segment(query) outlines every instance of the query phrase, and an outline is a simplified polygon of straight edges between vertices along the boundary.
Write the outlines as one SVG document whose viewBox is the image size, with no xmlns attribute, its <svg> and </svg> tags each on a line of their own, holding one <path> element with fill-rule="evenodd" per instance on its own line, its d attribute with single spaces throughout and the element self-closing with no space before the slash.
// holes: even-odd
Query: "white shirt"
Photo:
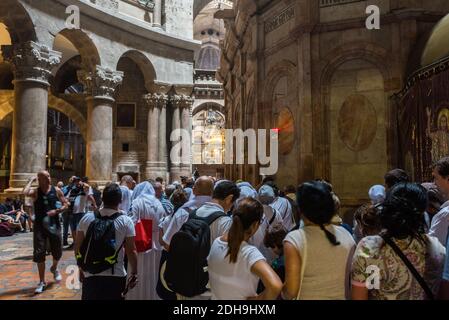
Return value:
<svg viewBox="0 0 449 320">
<path fill-rule="evenodd" d="M 290 203 L 287 199 L 281 197 L 277 197 L 274 201 L 274 202 L 270 204 L 270 206 L 278 211 L 281 215 L 283 219 L 283 224 L 286 230 L 288 231 L 292 230 L 295 226 L 293 219 L 292 212 L 292 207 Z"/>
<path fill-rule="evenodd" d="M 211 196 L 196 196 L 194 199 L 189 201 L 176 211 L 172 217 L 169 225 L 166 232 L 164 233 L 163 240 L 165 243 L 169 245 L 173 236 L 180 230 L 182 226 L 188 219 L 190 215 L 186 208 L 192 211 L 200 207 L 205 203 L 211 201 Z"/>
<path fill-rule="evenodd" d="M 119 249 L 122 244 L 124 245 L 126 238 L 135 237 L 135 229 L 134 224 L 131 218 L 126 215 L 121 215 L 115 219 L 114 223 L 116 235 L 116 249 Z M 101 273 L 93 275 L 85 271 L 85 277 L 98 276 L 105 276 L 126 277 L 127 273 L 124 267 L 124 249 L 123 246 L 118 255 L 118 261 L 114 268 L 114 275 L 111 270 L 107 270 Z M 79 224 L 78 231 L 83 232 L 85 236 L 89 227 L 89 226 L 95 219 L 94 213 L 87 213 L 81 220 Z M 100 209 L 100 215 L 105 216 L 110 216 L 114 215 L 118 211 L 110 209 Z"/>
<path fill-rule="evenodd" d="M 448 230 L 449 226 L 449 200 L 443 204 L 440 210 L 433 218 L 430 230 L 428 235 L 438 238 L 441 244 L 446 247 L 447 243 Z"/>
<path fill-rule="evenodd" d="M 223 216 L 214 221 L 210 226 L 210 235 L 211 245 L 213 244 L 214 240 L 223 235 L 229 230 L 232 224 L 232 219 L 227 216 Z M 216 212 L 221 212 L 225 215 L 224 209 L 220 205 L 211 202 L 207 202 L 197 210 L 196 215 L 201 218 L 205 218 Z"/>
<path fill-rule="evenodd" d="M 86 213 L 87 211 L 88 205 L 87 198 L 89 195 L 93 195 L 93 191 L 91 187 L 90 186 L 88 192 L 84 195 L 77 196 L 75 199 L 74 205 L 73 208 L 73 213 L 75 214 L 82 213 Z"/>
<path fill-rule="evenodd" d="M 265 235 L 267 231 L 274 227 L 274 226 L 283 225 L 283 220 L 279 212 L 275 210 L 270 206 L 264 205 L 264 212 L 263 221 L 254 235 L 249 239 L 248 243 L 255 246 L 262 253 L 269 263 L 270 263 L 277 257 L 270 248 L 265 247 L 264 242 Z M 273 221 L 270 225 L 270 221 L 273 217 L 273 214 L 276 214 Z"/>
<path fill-rule="evenodd" d="M 156 197 L 152 196 L 146 196 L 144 197 L 140 197 L 132 202 L 132 220 L 135 225 L 140 219 L 151 220 L 152 222 L 152 237 L 153 249 L 158 250 L 162 250 L 159 240 L 159 224 L 161 220 L 165 214 L 165 210 L 160 202 Z"/>
<path fill-rule="evenodd" d="M 245 242 L 241 244 L 236 263 L 230 263 L 228 254 L 228 243 L 218 238 L 213 243 L 208 259 L 208 265 L 209 281 L 213 300 L 245 300 L 249 297 L 253 297 L 257 295 L 257 290 L 259 279 L 256 275 L 251 272 L 251 269 L 255 263 L 265 259 L 256 247 L 252 246 Z"/>
<path fill-rule="evenodd" d="M 120 186 L 120 187 L 122 194 L 122 201 L 118 208 L 126 214 L 128 214 L 131 206 L 131 202 L 132 192 L 127 186 Z"/>
</svg>

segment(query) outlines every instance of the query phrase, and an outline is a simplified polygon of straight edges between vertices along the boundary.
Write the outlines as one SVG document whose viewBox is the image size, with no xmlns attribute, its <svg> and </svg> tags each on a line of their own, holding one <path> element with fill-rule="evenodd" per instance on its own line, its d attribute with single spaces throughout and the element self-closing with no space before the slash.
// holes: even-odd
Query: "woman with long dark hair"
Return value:
<svg viewBox="0 0 449 320">
<path fill-rule="evenodd" d="M 329 185 L 320 181 L 312 181 L 300 186 L 297 193 L 297 200 L 300 213 L 304 223 L 304 228 L 290 232 L 284 241 L 285 267 L 286 278 L 282 298 L 290 300 L 294 299 L 309 300 L 342 300 L 349 297 L 349 275 L 350 263 L 355 244 L 351 234 L 344 228 L 331 223 L 335 213 L 335 203 Z"/>
<path fill-rule="evenodd" d="M 252 198 L 244 198 L 239 202 L 237 207 L 233 210 L 233 220 L 232 225 L 228 233 L 214 241 L 208 259 L 208 268 L 210 285 L 212 293 L 212 299 L 219 300 L 242 300 L 246 299 L 269 300 L 278 298 L 283 284 L 277 275 L 266 261 L 264 257 L 257 248 L 248 244 L 248 240 L 252 237 L 259 227 L 263 216 L 263 207 L 260 202 Z M 260 295 L 257 295 L 257 288 L 260 279 L 264 285 L 265 289 Z"/>
<path fill-rule="evenodd" d="M 352 297 L 356 300 L 413 300 L 432 299 L 437 294 L 441 280 L 445 254 L 444 247 L 439 243 L 438 239 L 425 234 L 425 225 L 424 214 L 428 201 L 426 189 L 420 185 L 412 183 L 399 183 L 390 190 L 379 214 L 380 223 L 383 230 L 379 236 L 370 236 L 361 240 L 354 256 L 352 267 Z"/>
</svg>

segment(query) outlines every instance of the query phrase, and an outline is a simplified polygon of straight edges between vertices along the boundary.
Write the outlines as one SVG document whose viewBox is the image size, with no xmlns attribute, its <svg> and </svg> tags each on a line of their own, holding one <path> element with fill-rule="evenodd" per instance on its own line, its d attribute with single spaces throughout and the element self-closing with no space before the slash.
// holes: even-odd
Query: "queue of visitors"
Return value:
<svg viewBox="0 0 449 320">
<path fill-rule="evenodd" d="M 119 184 L 109 183 L 101 193 L 84 178 L 73 177 L 67 186 L 52 187 L 48 171 L 38 173 L 38 189 L 31 188 L 34 179 L 24 188 L 24 194 L 34 200 L 34 260 L 38 265 L 40 281 L 36 294 L 45 290 L 45 257 L 47 241 L 54 261 L 51 270 L 56 281 L 62 280 L 58 268 L 63 245 L 68 245 L 67 233 L 70 225 L 82 285 L 82 299 L 175 300 L 220 299 L 353 300 L 418 300 L 449 299 L 449 258 L 447 254 L 449 219 L 449 157 L 435 163 L 433 170 L 434 183 L 412 183 L 404 170 L 396 169 L 387 173 L 383 185 L 376 185 L 366 191 L 370 201 L 356 210 L 352 228 L 339 215 L 341 203 L 330 182 L 319 179 L 301 184 L 298 188 L 289 185 L 281 192 L 273 178 L 265 178 L 257 188 L 244 181 L 217 180 L 208 176 L 182 177 L 181 182 L 167 185 L 162 178 L 137 183 L 129 176 L 124 176 Z M 0 207 L 3 216 L 11 217 L 9 224 L 19 223 L 22 231 L 29 219 L 22 206 L 18 209 L 9 198 L 5 206 Z"/>
</svg>

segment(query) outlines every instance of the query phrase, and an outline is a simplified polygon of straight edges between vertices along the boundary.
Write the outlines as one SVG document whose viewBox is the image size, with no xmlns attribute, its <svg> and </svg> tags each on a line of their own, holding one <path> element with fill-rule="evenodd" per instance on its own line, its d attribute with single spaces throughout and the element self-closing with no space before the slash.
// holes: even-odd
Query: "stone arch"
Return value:
<svg viewBox="0 0 449 320">
<path fill-rule="evenodd" d="M 140 69 L 144 77 L 146 89 L 150 92 L 153 91 L 152 86 L 157 79 L 157 75 L 154 66 L 151 61 L 146 55 L 139 51 L 135 50 L 129 50 L 120 57 L 117 62 L 117 67 L 120 59 L 125 57 L 131 59 Z"/>
<path fill-rule="evenodd" d="M 323 178 L 331 179 L 331 152 L 330 148 L 331 134 L 330 127 L 331 123 L 330 112 L 332 81 L 335 73 L 343 64 L 356 60 L 360 60 L 371 65 L 382 75 L 385 93 L 386 121 L 386 128 L 389 128 L 389 123 L 393 123 L 394 116 L 393 109 L 387 104 L 388 96 L 392 96 L 394 88 L 392 86 L 393 80 L 391 71 L 393 70 L 389 63 L 388 52 L 385 48 L 372 43 L 349 43 L 332 51 L 329 55 L 324 58 L 321 70 L 321 75 L 317 89 L 313 92 L 321 100 L 313 107 L 313 115 L 314 131 L 313 140 L 315 161 L 319 166 L 315 168 L 316 174 Z M 391 142 L 390 132 L 387 132 L 387 151 Z M 392 159 L 389 159 L 390 164 Z"/>
<path fill-rule="evenodd" d="M 193 3 L 193 20 L 195 20 L 195 19 L 198 15 L 207 5 L 213 1 L 214 0 L 194 0 Z M 228 1 L 231 2 L 233 2 L 233 0 Z"/>
<path fill-rule="evenodd" d="M 226 114 L 224 105 L 216 101 L 215 101 L 209 100 L 211 101 L 205 101 L 201 103 L 194 107 L 192 112 L 193 116 L 198 113 L 202 111 L 207 109 L 210 105 L 211 106 L 217 111 L 225 118 L 225 114 Z"/>
<path fill-rule="evenodd" d="M 87 123 L 85 118 L 80 111 L 77 110 L 74 106 L 63 100 L 51 94 L 49 94 L 48 104 L 50 108 L 60 112 L 64 114 L 69 118 L 77 125 L 79 129 L 81 134 L 86 142 L 87 134 Z M 14 111 L 14 92 L 1 90 L 0 93 L 0 121 L 2 120 L 9 114 Z"/>
<path fill-rule="evenodd" d="M 77 71 L 82 68 L 82 59 L 80 55 L 78 55 L 66 61 L 63 65 L 62 64 L 56 73 L 54 77 L 54 81 L 52 83 L 52 90 L 57 94 L 61 94 L 65 93 L 65 90 L 71 86 L 79 82 L 77 75 Z"/>
<path fill-rule="evenodd" d="M 82 62 L 82 66 L 88 70 L 95 70 L 96 66 L 101 64 L 101 60 L 99 52 L 97 47 L 94 42 L 88 34 L 79 29 L 63 29 L 58 33 L 70 41 L 76 48 L 81 56 Z"/>
<path fill-rule="evenodd" d="M 4 23 L 7 27 L 11 38 L 12 44 L 17 44 L 22 42 L 33 41 L 37 41 L 36 31 L 32 20 L 27 11 L 19 1 L 15 0 L 2 0 L 0 3 L 0 22 Z"/>
</svg>

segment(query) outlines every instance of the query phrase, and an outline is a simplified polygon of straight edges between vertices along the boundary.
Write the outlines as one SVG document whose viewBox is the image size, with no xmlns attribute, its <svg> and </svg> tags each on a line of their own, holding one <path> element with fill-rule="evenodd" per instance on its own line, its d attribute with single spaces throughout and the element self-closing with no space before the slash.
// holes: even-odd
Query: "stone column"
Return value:
<svg viewBox="0 0 449 320">
<path fill-rule="evenodd" d="M 113 70 L 99 66 L 97 66 L 95 72 L 80 71 L 78 75 L 85 87 L 85 91 L 88 95 L 86 99 L 88 113 L 87 118 L 88 122 L 86 148 L 86 174 L 89 178 L 91 182 L 96 182 L 101 187 L 112 180 L 112 158 L 113 138 L 112 134 L 113 130 L 113 112 L 114 96 L 116 88 L 123 81 L 123 72 Z"/>
<path fill-rule="evenodd" d="M 165 179 L 167 171 L 167 154 L 166 131 L 166 118 L 167 114 L 166 109 L 168 98 L 167 94 L 157 93 L 151 93 L 144 96 L 144 100 L 147 104 L 149 108 L 148 123 L 148 154 L 146 170 L 146 175 L 147 179 L 154 179 L 158 177 L 161 177 Z"/>
<path fill-rule="evenodd" d="M 183 141 L 188 138 L 191 140 L 181 144 L 181 135 L 178 134 L 172 142 L 172 152 L 180 149 L 179 159 L 171 158 L 170 177 L 172 181 L 179 180 L 181 175 L 188 176 L 192 176 L 192 154 L 191 149 L 192 141 L 192 122 L 191 109 L 193 104 L 193 100 L 190 96 L 184 95 L 175 95 L 171 97 L 173 111 L 172 124 L 172 130 L 182 129 Z M 188 137 L 183 135 L 187 132 Z"/>
<path fill-rule="evenodd" d="M 7 60 L 12 64 L 15 78 L 14 82 L 15 102 L 13 121 L 12 146 L 12 159 L 9 192 L 20 191 L 30 178 L 35 175 L 38 171 L 46 169 L 47 136 L 47 122 L 49 78 L 53 67 L 59 64 L 61 60 L 61 53 L 52 50 L 44 45 L 32 41 L 12 46 L 2 48 Z"/>
<path fill-rule="evenodd" d="M 182 101 L 180 95 L 175 95 L 170 98 L 171 102 L 172 112 L 172 133 L 176 130 L 181 129 L 181 117 L 180 108 Z M 181 164 L 180 159 L 174 158 L 172 154 L 170 154 L 170 179 L 173 183 L 173 181 L 180 181 L 181 169 Z M 176 136 L 173 140 L 171 138 L 171 151 L 174 152 L 176 146 L 180 141 L 180 137 Z"/>
<path fill-rule="evenodd" d="M 155 0 L 154 4 L 153 19 L 153 26 L 156 27 L 162 27 L 162 0 Z"/>
<path fill-rule="evenodd" d="M 167 138 L 167 108 L 168 96 L 163 94 L 159 100 L 160 101 L 159 106 L 160 110 L 159 121 L 159 159 L 161 171 L 161 177 L 166 178 L 166 174 L 168 170 L 168 161 Z"/>
<path fill-rule="evenodd" d="M 184 131 L 187 132 L 190 139 L 189 143 L 185 144 L 182 150 L 182 158 L 183 160 L 181 164 L 181 170 L 183 175 L 191 177 L 192 173 L 192 114 L 192 108 L 194 100 L 188 96 L 183 96 L 183 102 L 181 106 L 181 126 Z"/>
</svg>

